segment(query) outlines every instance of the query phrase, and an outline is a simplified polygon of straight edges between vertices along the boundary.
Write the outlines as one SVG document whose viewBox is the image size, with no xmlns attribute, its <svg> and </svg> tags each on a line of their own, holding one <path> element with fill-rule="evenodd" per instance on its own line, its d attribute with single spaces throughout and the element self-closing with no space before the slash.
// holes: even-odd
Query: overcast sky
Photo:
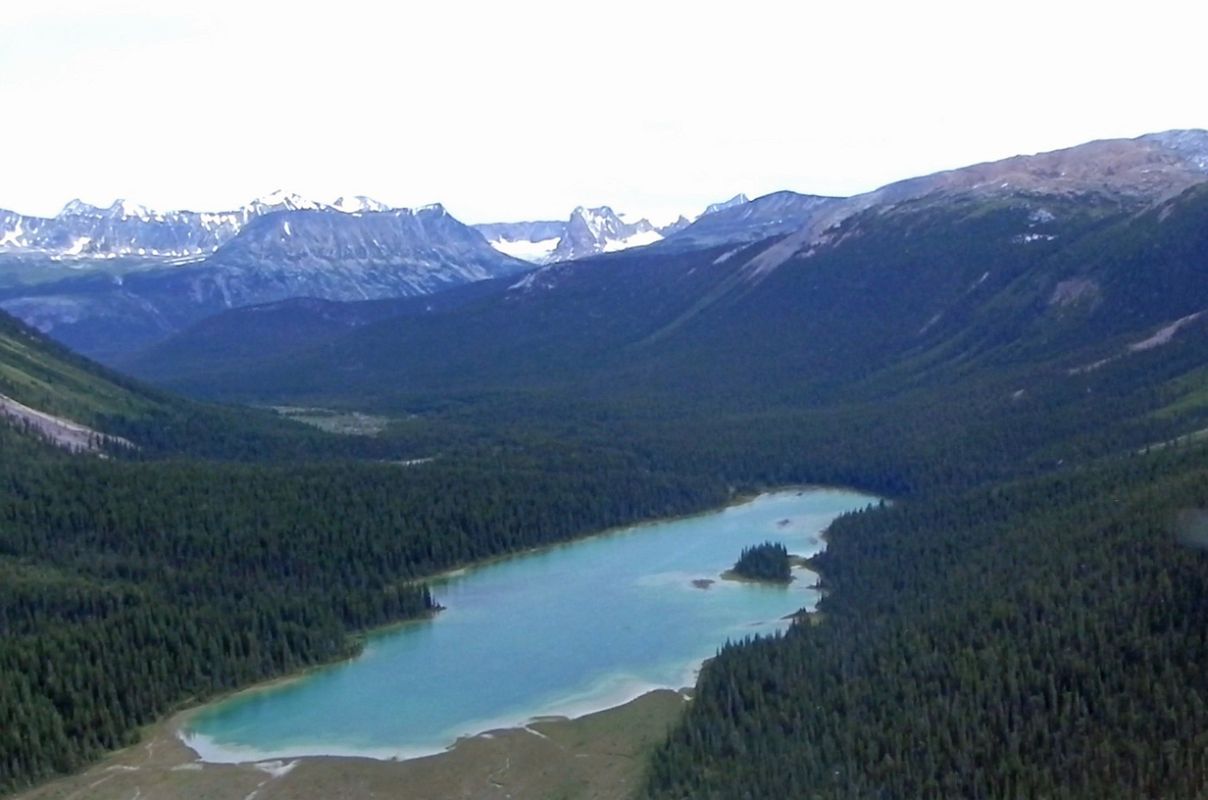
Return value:
<svg viewBox="0 0 1208 800">
<path fill-rule="evenodd" d="M 847 195 L 905 177 L 995 158 L 1177 127 L 1208 127 L 1203 55 L 1208 2 L 1109 3 L 984 2 L 627 2 L 331 2 L 42 0 L 6 6 L 0 19 L 0 208 L 51 215 L 73 196 L 103 205 L 120 196 L 157 208 L 224 209 L 280 187 L 322 200 L 353 192 L 405 207 L 440 201 L 465 222 L 564 217 L 575 204 L 604 205 L 660 221 L 742 191 L 753 196 L 780 189 Z"/>
</svg>

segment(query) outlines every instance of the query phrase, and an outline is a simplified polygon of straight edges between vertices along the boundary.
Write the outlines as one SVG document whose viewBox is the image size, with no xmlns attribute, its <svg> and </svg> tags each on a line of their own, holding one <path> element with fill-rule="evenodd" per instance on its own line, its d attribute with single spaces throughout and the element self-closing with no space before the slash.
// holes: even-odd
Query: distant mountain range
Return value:
<svg viewBox="0 0 1208 800">
<path fill-rule="evenodd" d="M 480 224 L 473 226 L 485 236 L 490 244 L 500 251 L 536 264 L 545 264 L 571 260 L 653 244 L 680 233 L 692 225 L 693 221 L 682 215 L 672 223 L 659 227 L 644 218 L 629 223 L 609 206 L 590 208 L 580 206 L 574 209 L 567 220 Z M 696 220 L 750 202 L 745 195 L 739 194 L 727 201 L 711 204 Z"/>
<path fill-rule="evenodd" d="M 37 217 L 0 209 L 0 254 L 43 255 L 58 259 L 74 259 L 136 257 L 181 259 L 202 258 L 232 239 L 250 222 L 265 215 L 282 211 L 313 211 L 338 212 L 354 215 L 397 210 L 366 196 L 342 196 L 329 203 L 313 201 L 296 194 L 278 190 L 234 210 L 212 212 L 178 211 L 156 211 L 121 198 L 104 209 L 76 199 L 67 203 L 56 217 Z"/>
<path fill-rule="evenodd" d="M 141 348 L 221 310 L 297 297 L 352 300 L 423 295 L 463 283 L 526 271 L 531 265 L 492 249 L 479 233 L 457 221 L 441 206 L 385 210 L 366 198 L 352 198 L 325 205 L 278 193 L 235 212 L 158 214 L 120 202 L 105 210 L 71 203 L 59 216 L 34 225 L 18 219 L 8 255 L 0 257 L 0 277 L 10 275 L 0 287 L 0 307 L 86 354 L 103 359 Z"/>
<path fill-rule="evenodd" d="M 458 284 L 525 271 L 531 262 L 562 261 L 654 243 L 689 226 L 685 218 L 660 230 L 644 219 L 629 223 L 609 208 L 577 208 L 566 221 L 464 226 L 438 204 L 414 210 L 393 208 L 362 194 L 321 202 L 278 190 L 232 211 L 156 211 L 122 199 L 104 208 L 73 199 L 55 217 L 38 217 L 0 210 L 0 307 L 84 353 L 105 361 L 137 350 L 207 316 L 231 308 L 302 297 L 332 300 L 358 300 L 426 295 Z M 715 209 L 746 200 L 740 197 Z"/>
<path fill-rule="evenodd" d="M 212 252 L 235 235 L 257 211 L 251 205 L 238 211 L 203 213 L 185 211 L 155 212 L 124 200 L 117 200 L 107 208 L 101 208 L 73 199 L 53 218 L 34 217 L 0 209 L 0 253 L 36 253 L 58 258 L 115 258 L 119 256 L 198 257 Z"/>
<path fill-rule="evenodd" d="M 961 196 L 1006 202 L 1022 197 L 1081 198 L 1088 202 L 1144 209 L 1208 178 L 1208 132 L 1191 130 L 1153 134 L 1130 140 L 1098 141 L 1060 151 L 1006 159 L 897 182 L 868 193 L 845 198 L 778 192 L 751 200 L 742 195 L 708 207 L 699 217 L 659 228 L 644 219 L 630 222 L 608 207 L 576 208 L 566 220 L 464 226 L 439 205 L 414 210 L 393 209 L 362 195 L 321 203 L 279 191 L 227 212 L 156 212 L 121 200 L 104 209 L 73 200 L 53 219 L 0 212 L 0 306 L 85 354 L 116 362 L 221 311 L 303 297 L 348 301 L 424 295 L 475 281 L 502 276 L 521 289 L 548 288 L 563 278 L 566 262 L 617 257 L 617 252 L 636 248 L 663 256 L 722 248 L 714 257 L 737 280 L 759 280 L 783 264 L 803 258 L 845 234 L 844 222 L 867 211 Z"/>
<path fill-rule="evenodd" d="M 679 382 L 733 393 L 746 375 L 783 382 L 785 392 L 809 374 L 852 381 L 911 354 L 937 366 L 968 350 L 979 358 L 1008 358 L 1015 348 L 1071 371 L 1106 358 L 1126 363 L 1142 344 L 1178 322 L 1164 341 L 1199 330 L 1208 299 L 1196 261 L 1205 239 L 1187 234 L 1208 205 L 1208 133 L 1192 132 L 1092 143 L 1071 149 L 983 164 L 906 181 L 849 199 L 779 193 L 719 210 L 651 246 L 547 265 L 519 276 L 444 293 L 442 306 L 375 307 L 364 312 L 280 304 L 225 313 L 166 342 L 126 365 L 142 376 L 229 399 L 343 396 L 564 384 L 578 388 L 588 363 L 601 380 L 596 392 L 639 372 L 645 385 Z"/>
<path fill-rule="evenodd" d="M 342 196 L 325 203 L 278 190 L 236 209 L 216 212 L 157 211 L 121 198 L 105 208 L 72 199 L 55 217 L 37 217 L 0 209 L 0 254 L 42 255 L 58 260 L 137 258 L 183 260 L 199 260 L 214 252 L 261 216 L 284 211 L 336 212 L 355 216 L 403 211 L 364 195 Z M 692 222 L 684 216 L 661 228 L 644 219 L 630 222 L 607 206 L 591 208 L 575 207 L 567 220 L 479 224 L 473 226 L 501 253 L 537 264 L 568 260 L 650 244 L 687 228 Z M 709 206 L 700 217 L 707 216 L 749 202 L 744 194 Z"/>
<path fill-rule="evenodd" d="M 394 208 L 366 196 L 347 196 L 323 203 L 278 190 L 234 210 L 217 212 L 157 211 L 120 199 L 105 209 L 73 199 L 56 217 L 42 218 L 0 210 L 0 307 L 86 354 L 106 361 L 123 358 L 208 316 L 225 310 L 301 297 L 341 301 L 426 295 L 455 285 L 527 271 L 532 263 L 563 262 L 652 244 L 689 250 L 719 241 L 753 241 L 797 227 L 815 200 L 788 192 L 750 201 L 743 195 L 710 206 L 694 223 L 684 217 L 659 229 L 643 218 L 631 223 L 608 207 L 576 208 L 566 220 L 464 226 L 438 204 L 414 210 Z"/>
<path fill-rule="evenodd" d="M 574 209 L 567 220 L 506 223 L 487 223 L 473 226 L 499 251 L 539 264 L 566 261 L 606 252 L 612 252 L 653 243 L 676 231 L 675 224 L 660 229 L 644 218 L 630 223 L 608 206 L 589 208 L 581 206 Z"/>
</svg>

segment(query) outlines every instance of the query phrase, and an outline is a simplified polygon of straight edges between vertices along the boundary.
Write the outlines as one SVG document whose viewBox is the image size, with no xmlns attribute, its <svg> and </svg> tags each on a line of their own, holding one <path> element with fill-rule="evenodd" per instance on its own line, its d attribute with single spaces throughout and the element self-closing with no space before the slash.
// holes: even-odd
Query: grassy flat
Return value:
<svg viewBox="0 0 1208 800">
<path fill-rule="evenodd" d="M 630 797 L 638 786 L 647 754 L 682 713 L 687 697 L 679 691 L 655 690 L 619 707 L 575 719 L 553 718 L 535 722 L 524 728 L 493 731 L 461 740 L 447 752 L 424 758 L 399 762 L 360 758 L 318 757 L 233 765 L 201 763 L 176 735 L 184 716 L 180 715 L 147 729 L 141 744 L 115 753 L 80 774 L 63 778 L 16 796 L 11 800 L 217 800 L 246 798 L 255 793 L 256 800 L 318 800 L 335 797 L 480 798 L 560 798 L 564 800 L 611 800 Z"/>
</svg>

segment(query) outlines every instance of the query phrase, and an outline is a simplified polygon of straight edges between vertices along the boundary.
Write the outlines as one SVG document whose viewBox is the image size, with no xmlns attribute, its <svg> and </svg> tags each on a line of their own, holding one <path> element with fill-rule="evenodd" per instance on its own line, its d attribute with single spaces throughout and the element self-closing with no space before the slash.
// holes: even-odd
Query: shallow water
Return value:
<svg viewBox="0 0 1208 800">
<path fill-rule="evenodd" d="M 184 740 L 207 761 L 242 761 L 308 755 L 358 755 L 382 758 L 406 758 L 442 751 L 462 736 L 496 728 L 522 725 L 539 715 L 577 716 L 621 704 L 655 687 L 679 688 L 694 683 L 696 671 L 727 640 L 785 628 L 784 615 L 815 605 L 814 576 L 802 570 L 788 587 L 717 580 L 746 546 L 769 540 L 784 542 L 792 554 L 809 555 L 825 547 L 817 536 L 836 515 L 870 504 L 875 498 L 844 490 L 812 489 L 766 494 L 744 504 L 690 518 L 643 525 L 462 571 L 433 583 L 434 595 L 447 608 L 432 620 L 410 624 L 373 636 L 357 659 L 311 672 L 298 680 L 246 693 L 203 709 L 191 718 Z M 692 585 L 696 579 L 715 579 L 707 590 Z"/>
</svg>

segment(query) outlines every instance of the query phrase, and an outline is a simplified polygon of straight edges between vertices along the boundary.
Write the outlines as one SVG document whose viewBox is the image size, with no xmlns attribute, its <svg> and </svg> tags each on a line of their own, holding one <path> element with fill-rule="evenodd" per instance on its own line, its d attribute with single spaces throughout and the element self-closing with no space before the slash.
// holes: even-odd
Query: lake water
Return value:
<svg viewBox="0 0 1208 800">
<path fill-rule="evenodd" d="M 356 755 L 383 758 L 408 758 L 442 751 L 462 736 L 524 724 L 539 715 L 577 716 L 622 704 L 654 688 L 692 686 L 698 669 L 725 641 L 785 628 L 784 615 L 815 604 L 814 576 L 802 570 L 788 587 L 717 580 L 746 546 L 769 540 L 784 542 L 791 553 L 809 555 L 825 547 L 817 535 L 840 513 L 864 507 L 876 498 L 840 489 L 805 489 L 766 494 L 744 504 L 689 518 L 642 525 L 467 570 L 432 583 L 434 595 L 447 608 L 434 618 L 374 635 L 358 658 L 308 673 L 298 680 L 242 694 L 199 711 L 190 721 L 183 738 L 206 761 L 243 761 L 311 755 Z M 716 580 L 708 589 L 693 586 L 700 579 Z"/>
</svg>

